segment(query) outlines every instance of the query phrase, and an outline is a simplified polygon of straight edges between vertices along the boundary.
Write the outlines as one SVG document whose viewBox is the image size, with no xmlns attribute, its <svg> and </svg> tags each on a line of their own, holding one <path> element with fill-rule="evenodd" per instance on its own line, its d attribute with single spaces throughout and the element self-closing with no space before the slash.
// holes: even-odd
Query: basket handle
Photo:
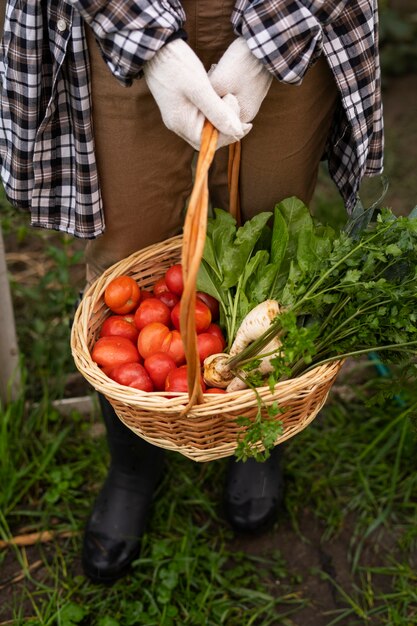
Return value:
<svg viewBox="0 0 417 626">
<path fill-rule="evenodd" d="M 181 259 L 184 283 L 184 288 L 181 300 L 180 319 L 180 330 L 187 363 L 189 398 L 188 403 L 182 412 L 184 414 L 190 410 L 194 404 L 202 403 L 203 399 L 200 376 L 200 365 L 197 346 L 197 338 L 194 312 L 196 300 L 196 285 L 198 271 L 203 254 L 206 234 L 209 196 L 208 191 L 208 172 L 214 157 L 217 145 L 218 132 L 211 123 L 206 120 L 203 127 L 200 152 L 198 157 L 194 183 L 184 224 L 182 254 Z M 240 157 L 240 142 L 231 145 L 229 149 L 229 159 L 228 176 L 230 200 L 230 212 L 240 223 L 240 212 L 238 188 L 238 184 Z"/>
</svg>

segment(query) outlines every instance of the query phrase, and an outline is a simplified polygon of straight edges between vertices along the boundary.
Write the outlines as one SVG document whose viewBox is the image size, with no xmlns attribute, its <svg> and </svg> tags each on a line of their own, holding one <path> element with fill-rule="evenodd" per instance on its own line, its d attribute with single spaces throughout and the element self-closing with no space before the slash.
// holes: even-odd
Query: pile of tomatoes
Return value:
<svg viewBox="0 0 417 626">
<path fill-rule="evenodd" d="M 112 280 L 105 289 L 104 300 L 111 313 L 102 324 L 99 337 L 92 348 L 91 354 L 93 361 L 99 365 L 108 377 L 120 384 L 144 391 L 188 392 L 187 369 L 183 344 L 180 333 L 179 318 L 183 289 L 182 264 L 175 264 L 168 269 L 163 277 L 156 281 L 152 291 L 141 289 L 136 281 L 128 275 L 122 275 Z M 221 328 L 216 322 L 219 318 L 219 302 L 209 295 L 202 292 L 197 292 L 195 315 L 198 351 L 201 364 L 208 355 L 223 352 L 226 343 Z M 224 393 L 224 389 L 206 388 L 202 378 L 202 388 L 205 393 Z"/>
</svg>

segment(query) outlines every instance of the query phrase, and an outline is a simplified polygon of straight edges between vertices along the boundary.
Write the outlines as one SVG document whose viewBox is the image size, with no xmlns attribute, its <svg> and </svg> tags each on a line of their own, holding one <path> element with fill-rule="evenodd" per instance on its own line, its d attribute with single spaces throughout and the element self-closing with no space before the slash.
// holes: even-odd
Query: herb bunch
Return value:
<svg viewBox="0 0 417 626">
<path fill-rule="evenodd" d="M 277 300 L 283 310 L 261 336 L 227 362 L 237 376 L 242 369 L 248 374 L 244 381 L 254 390 L 258 403 L 258 414 L 253 423 L 239 422 L 247 428 L 238 443 L 237 456 L 243 460 L 253 455 L 260 460 L 268 457 L 269 450 L 281 432 L 280 407 L 267 407 L 268 419 L 263 418 L 257 387 L 269 384 L 271 390 L 278 381 L 293 378 L 318 365 L 331 361 L 377 352 L 385 363 L 395 362 L 402 366 L 414 360 L 417 343 L 417 208 L 405 217 L 397 217 L 388 209 L 382 209 L 374 222 L 370 222 L 375 206 L 365 211 L 359 203 L 342 231 L 338 233 L 314 220 L 306 206 L 296 198 L 288 198 L 274 208 L 272 229 L 267 225 L 272 213 L 260 214 L 238 229 L 232 217 L 217 209 L 210 221 L 203 260 L 198 281 L 198 288 L 208 292 L 220 301 L 222 310 L 221 322 L 226 330 L 230 347 L 241 320 L 257 304 L 269 298 Z M 267 381 L 261 379 L 257 367 L 266 347 L 275 336 L 281 341 L 280 351 L 272 356 L 273 369 Z"/>
<path fill-rule="evenodd" d="M 328 361 L 378 351 L 382 353 L 385 361 L 408 361 L 414 356 L 417 343 L 417 221 L 413 212 L 407 217 L 395 217 L 389 209 L 383 209 L 378 216 L 376 222 L 355 237 L 343 232 L 328 242 L 331 248 L 328 255 L 304 265 L 295 258 L 287 281 L 281 295 L 281 303 L 285 310 L 271 325 L 267 332 L 230 362 L 234 368 L 258 357 L 272 337 L 278 335 L 282 343 L 281 353 L 274 359 L 275 370 L 270 379 L 271 386 L 284 377 L 298 376 L 306 369 Z"/>
</svg>

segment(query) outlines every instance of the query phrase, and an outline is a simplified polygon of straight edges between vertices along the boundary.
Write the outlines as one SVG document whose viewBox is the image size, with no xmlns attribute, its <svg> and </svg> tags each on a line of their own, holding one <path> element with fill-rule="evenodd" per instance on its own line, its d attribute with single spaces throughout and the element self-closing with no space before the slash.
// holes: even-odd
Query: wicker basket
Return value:
<svg viewBox="0 0 417 626">
<path fill-rule="evenodd" d="M 203 394 L 199 382 L 199 369 L 194 322 L 194 315 L 188 315 L 187 310 L 193 310 L 195 299 L 195 283 L 205 237 L 207 209 L 206 174 L 215 149 L 216 133 L 209 126 L 205 130 L 209 137 L 209 152 L 201 152 L 197 168 L 196 181 L 188 210 L 183 236 L 175 237 L 137 252 L 109 268 L 86 292 L 74 318 L 71 339 L 71 347 L 76 366 L 94 388 L 108 398 L 122 422 L 138 435 L 150 443 L 170 450 L 174 450 L 196 461 L 208 461 L 232 455 L 236 451 L 238 437 L 243 428 L 235 423 L 238 416 L 255 419 L 258 409 L 256 396 L 250 389 L 224 394 Z M 148 393 L 120 385 L 107 377 L 91 358 L 90 351 L 99 334 L 101 325 L 109 314 L 103 298 L 106 287 L 115 277 L 126 274 L 134 278 L 143 289 L 150 289 L 171 265 L 179 262 L 183 264 L 185 288 L 182 299 L 180 324 L 187 358 L 190 394 L 176 393 L 169 397 L 163 392 Z M 272 393 L 269 387 L 257 388 L 266 417 L 266 406 L 277 403 L 282 411 L 277 417 L 283 424 L 283 434 L 275 441 L 276 445 L 294 436 L 310 424 L 325 403 L 329 391 L 343 363 L 333 362 L 316 368 L 299 377 L 278 383 Z"/>
</svg>

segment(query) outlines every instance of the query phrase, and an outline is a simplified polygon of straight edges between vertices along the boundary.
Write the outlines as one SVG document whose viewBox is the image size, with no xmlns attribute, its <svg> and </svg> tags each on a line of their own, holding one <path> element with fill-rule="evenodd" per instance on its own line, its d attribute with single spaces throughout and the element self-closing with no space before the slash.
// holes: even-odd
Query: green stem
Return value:
<svg viewBox="0 0 417 626">
<path fill-rule="evenodd" d="M 390 302 L 390 300 L 380 301 L 376 298 L 374 303 L 370 306 L 365 307 L 357 309 L 351 316 L 347 318 L 341 323 L 332 331 L 326 336 L 324 336 L 323 341 L 317 345 L 317 352 L 322 351 L 325 347 L 335 335 L 338 336 L 340 332 L 345 326 L 350 324 L 355 318 L 376 308 Z M 345 334 L 337 340 L 332 342 L 333 344 L 338 342 L 340 338 L 344 339 L 346 337 L 355 333 L 357 329 L 353 328 L 349 332 Z M 322 336 L 321 332 L 319 336 Z M 371 302 L 371 300 L 367 302 Z"/>
<path fill-rule="evenodd" d="M 335 303 L 327 315 L 322 322 L 319 332 L 319 336 L 320 336 L 328 324 L 331 319 L 338 315 L 338 314 L 348 303 L 351 298 L 350 299 L 350 295 L 343 300 L 338 303 Z"/>
<path fill-rule="evenodd" d="M 234 331 L 234 335 L 235 337 L 237 331 L 236 326 L 237 315 L 242 288 L 243 278 L 243 274 L 240 275 L 236 288 L 236 291 L 234 301 L 234 324 L 235 326 Z"/>
<path fill-rule="evenodd" d="M 363 349 L 341 354 L 335 355 L 314 363 L 307 368 L 306 368 L 305 372 L 310 371 L 313 369 L 326 363 L 338 360 L 343 360 L 350 357 L 355 357 L 372 352 L 391 350 L 400 351 L 405 351 L 402 348 L 414 346 L 417 346 L 417 340 L 415 341 L 406 342 L 398 344 L 392 344 Z"/>
<path fill-rule="evenodd" d="M 300 305 L 306 300 L 310 299 L 310 294 L 315 292 L 320 285 L 341 265 L 351 256 L 359 250 L 364 247 L 364 243 L 361 241 L 343 257 L 328 269 L 313 285 L 304 295 L 301 299 L 297 304 Z M 384 230 L 380 230 L 375 233 L 366 241 L 367 245 L 374 239 L 380 236 L 384 232 L 392 227 L 392 224 L 389 224 Z"/>
<path fill-rule="evenodd" d="M 235 321 L 233 315 L 234 305 L 232 296 L 229 289 L 227 293 L 228 305 L 228 315 L 226 316 L 228 328 L 228 348 L 229 350 L 233 342 L 234 336 L 234 325 Z"/>
</svg>

